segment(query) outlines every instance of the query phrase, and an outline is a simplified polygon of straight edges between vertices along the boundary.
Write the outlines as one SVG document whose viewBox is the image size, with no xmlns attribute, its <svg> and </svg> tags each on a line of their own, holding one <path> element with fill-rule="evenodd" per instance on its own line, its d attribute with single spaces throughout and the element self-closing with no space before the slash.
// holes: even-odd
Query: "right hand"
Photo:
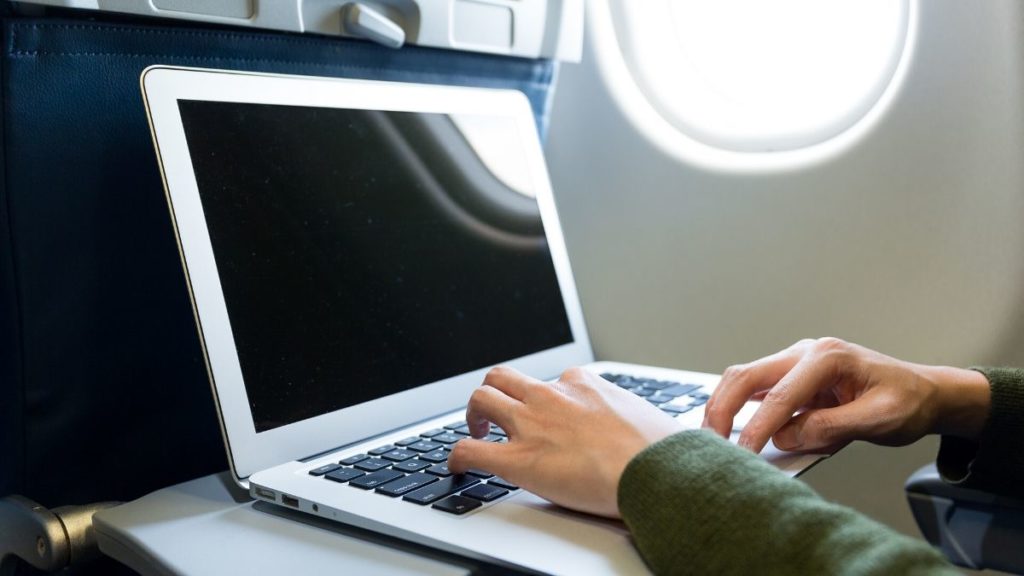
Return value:
<svg viewBox="0 0 1024 576">
<path fill-rule="evenodd" d="M 739 444 L 758 453 L 771 438 L 779 449 L 794 451 L 833 451 L 853 440 L 863 440 L 893 446 L 910 444 L 930 432 L 976 438 L 984 424 L 990 405 L 989 385 L 984 375 L 970 370 L 914 364 L 889 357 L 869 349 L 834 338 L 803 340 L 784 350 L 748 364 L 729 367 L 707 404 L 704 425 L 725 437 L 729 437 L 735 416 L 748 400 L 762 399 L 761 405 L 740 434 Z"/>
</svg>

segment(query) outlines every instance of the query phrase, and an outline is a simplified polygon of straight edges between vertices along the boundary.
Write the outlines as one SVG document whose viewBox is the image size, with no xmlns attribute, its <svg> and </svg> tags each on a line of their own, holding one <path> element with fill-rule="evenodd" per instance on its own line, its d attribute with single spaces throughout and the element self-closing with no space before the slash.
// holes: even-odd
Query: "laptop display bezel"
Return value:
<svg viewBox="0 0 1024 576">
<path fill-rule="evenodd" d="M 190 100 L 450 114 L 497 115 L 512 118 L 522 142 L 573 339 L 571 343 L 503 362 L 536 377 L 551 377 L 567 366 L 590 363 L 593 357 L 532 112 L 527 98 L 518 91 L 358 80 L 349 80 L 156 66 L 144 70 L 141 84 L 173 224 L 232 471 L 240 485 L 254 472 L 288 461 L 301 459 L 462 408 L 489 368 L 480 369 L 262 432 L 256 432 L 234 339 L 178 105 L 179 100 Z"/>
</svg>

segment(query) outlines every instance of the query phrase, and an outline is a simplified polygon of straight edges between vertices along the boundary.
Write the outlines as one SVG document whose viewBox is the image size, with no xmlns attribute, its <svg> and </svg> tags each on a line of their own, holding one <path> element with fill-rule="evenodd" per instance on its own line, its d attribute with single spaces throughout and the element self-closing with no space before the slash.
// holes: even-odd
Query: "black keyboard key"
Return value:
<svg viewBox="0 0 1024 576">
<path fill-rule="evenodd" d="M 425 471 L 428 473 L 433 474 L 437 476 L 446 477 L 450 476 L 451 473 L 446 463 L 440 463 L 432 466 Z"/>
<path fill-rule="evenodd" d="M 449 431 L 460 434 L 469 435 L 471 434 L 469 429 L 468 424 L 452 429 Z"/>
<path fill-rule="evenodd" d="M 438 435 L 431 438 L 431 441 L 446 444 L 451 444 L 456 442 L 466 437 L 467 436 L 451 432 L 448 432 L 443 434 Z"/>
<path fill-rule="evenodd" d="M 640 384 L 631 378 L 627 377 L 623 377 L 614 383 L 621 388 L 628 389 L 634 388 L 639 386 Z"/>
<path fill-rule="evenodd" d="M 511 490 L 517 490 L 520 488 L 518 486 L 507 481 L 500 477 L 496 476 L 487 481 L 488 484 L 493 485 Z"/>
<path fill-rule="evenodd" d="M 461 515 L 480 507 L 482 505 L 480 501 L 470 498 L 454 495 L 434 504 L 433 508 L 454 514 Z"/>
<path fill-rule="evenodd" d="M 431 463 L 416 459 L 411 459 L 398 463 L 394 464 L 392 468 L 403 472 L 412 473 L 420 471 L 431 466 Z"/>
<path fill-rule="evenodd" d="M 470 468 L 466 471 L 467 473 L 477 477 L 485 479 L 491 478 L 495 475 L 483 470 Z"/>
<path fill-rule="evenodd" d="M 369 472 L 374 472 L 386 468 L 391 465 L 391 462 L 376 458 L 364 460 L 355 464 L 355 468 Z"/>
<path fill-rule="evenodd" d="M 422 453 L 431 452 L 442 448 L 442 444 L 435 442 L 420 439 L 420 441 L 406 446 L 406 449 Z"/>
<path fill-rule="evenodd" d="M 623 376 L 615 373 L 602 373 L 600 376 L 604 379 L 610 382 L 617 382 Z"/>
<path fill-rule="evenodd" d="M 432 437 L 445 432 L 445 430 L 440 428 L 432 429 L 420 434 L 421 437 L 428 438 L 432 438 Z"/>
<path fill-rule="evenodd" d="M 374 449 L 368 451 L 369 455 L 378 456 L 394 449 L 394 446 L 389 444 L 390 445 L 381 446 Z"/>
<path fill-rule="evenodd" d="M 394 480 L 386 484 L 377 487 L 375 491 L 388 496 L 395 497 L 435 482 L 439 480 L 439 477 L 421 473 L 417 473 Z"/>
<path fill-rule="evenodd" d="M 316 476 L 321 476 L 328 473 L 333 471 L 341 467 L 340 465 L 331 463 L 333 464 L 328 464 L 309 471 L 309 475 Z"/>
<path fill-rule="evenodd" d="M 341 464 L 350 466 L 367 459 L 369 455 L 363 454 L 357 454 L 344 459 L 339 462 Z"/>
<path fill-rule="evenodd" d="M 458 428 L 467 424 L 467 423 L 464 419 L 463 421 L 455 422 L 444 426 L 444 428 L 449 430 L 453 429 Z"/>
<path fill-rule="evenodd" d="M 636 387 L 629 390 L 639 396 L 646 397 L 654 394 L 656 391 L 646 388 L 640 387 Z"/>
<path fill-rule="evenodd" d="M 491 433 L 480 440 L 491 442 L 500 442 L 506 439 L 504 438 L 506 437 Z"/>
<path fill-rule="evenodd" d="M 479 478 L 468 475 L 456 475 L 445 478 L 441 478 L 439 481 L 409 493 L 402 498 L 404 500 L 423 505 L 429 504 L 453 493 L 469 487 L 480 482 Z"/>
<path fill-rule="evenodd" d="M 408 437 L 401 440 L 395 442 L 395 445 L 401 447 L 405 447 L 409 445 L 420 441 L 420 439 L 417 435 L 412 437 Z"/>
<path fill-rule="evenodd" d="M 445 462 L 448 457 L 448 452 L 444 450 L 436 450 L 436 451 L 419 455 L 419 459 L 435 463 Z"/>
<path fill-rule="evenodd" d="M 490 502 L 509 493 L 508 489 L 502 488 L 496 485 L 484 484 L 480 484 L 462 492 L 461 495 L 467 497 L 479 500 L 485 502 Z"/>
<path fill-rule="evenodd" d="M 663 404 L 659 407 L 664 411 L 676 415 L 688 412 L 694 407 L 690 405 L 683 406 L 676 404 Z"/>
<path fill-rule="evenodd" d="M 355 479 L 350 481 L 350 485 L 359 488 L 368 490 L 387 483 L 404 476 L 401 472 L 390 470 L 381 470 Z"/>
<path fill-rule="evenodd" d="M 675 384 L 674 386 L 661 390 L 662 394 L 668 395 L 676 397 L 689 393 L 700 388 L 702 386 L 695 384 Z"/>
<path fill-rule="evenodd" d="M 325 475 L 325 478 L 337 482 L 343 483 L 365 475 L 365 472 L 364 472 L 350 468 L 340 468 Z"/>
<path fill-rule="evenodd" d="M 414 457 L 418 454 L 410 450 L 402 449 L 396 449 L 382 455 L 382 458 L 396 462 L 400 462 Z"/>
</svg>

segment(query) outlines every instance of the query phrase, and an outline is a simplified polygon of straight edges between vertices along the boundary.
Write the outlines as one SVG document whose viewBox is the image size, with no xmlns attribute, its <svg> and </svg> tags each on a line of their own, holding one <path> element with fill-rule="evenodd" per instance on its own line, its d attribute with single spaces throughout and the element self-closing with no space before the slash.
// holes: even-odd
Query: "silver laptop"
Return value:
<svg viewBox="0 0 1024 576">
<path fill-rule="evenodd" d="M 553 379 L 568 366 L 581 365 L 642 396 L 691 427 L 700 426 L 704 402 L 719 378 L 713 375 L 594 360 L 529 103 L 521 92 L 154 67 L 142 74 L 143 90 L 231 467 L 237 482 L 261 500 L 489 562 L 545 573 L 570 574 L 638 573 L 646 570 L 621 523 L 567 511 L 481 470 L 453 477 L 445 465 L 449 448 L 466 434 L 464 406 L 490 367 L 504 363 L 541 379 Z M 799 473 L 821 457 L 783 454 L 769 446 L 764 456 L 790 474 Z M 504 443 L 506 434 L 496 427 L 488 439 Z"/>
</svg>

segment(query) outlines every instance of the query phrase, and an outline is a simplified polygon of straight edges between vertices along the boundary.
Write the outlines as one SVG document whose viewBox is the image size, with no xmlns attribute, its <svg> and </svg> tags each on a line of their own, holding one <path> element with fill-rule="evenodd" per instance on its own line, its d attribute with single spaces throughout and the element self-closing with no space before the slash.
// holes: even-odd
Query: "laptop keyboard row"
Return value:
<svg viewBox="0 0 1024 576">
<path fill-rule="evenodd" d="M 470 436 L 467 422 L 460 421 L 373 449 L 309 471 L 310 475 L 358 488 L 421 505 L 430 505 L 435 509 L 458 515 L 464 514 L 517 490 L 518 486 L 485 471 L 472 469 L 461 475 L 452 474 L 447 467 L 448 455 L 455 443 Z M 701 386 L 618 374 L 604 373 L 603 378 L 642 397 L 669 414 L 677 416 L 706 403 L 708 395 L 700 391 Z M 499 427 L 493 426 L 484 440 L 494 442 L 507 442 L 507 434 Z"/>
</svg>

